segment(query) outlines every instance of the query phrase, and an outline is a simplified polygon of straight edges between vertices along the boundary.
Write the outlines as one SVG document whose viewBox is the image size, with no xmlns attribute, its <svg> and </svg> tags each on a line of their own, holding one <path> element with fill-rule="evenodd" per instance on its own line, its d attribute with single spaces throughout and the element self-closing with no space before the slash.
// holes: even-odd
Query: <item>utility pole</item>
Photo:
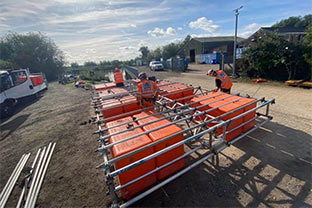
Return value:
<svg viewBox="0 0 312 208">
<path fill-rule="evenodd" d="M 232 77 L 235 78 L 236 76 L 236 53 L 237 37 L 237 33 L 238 17 L 239 13 L 238 11 L 244 7 L 242 6 L 240 6 L 240 7 L 232 11 L 235 11 L 235 18 L 236 16 L 235 25 L 235 29 L 234 44 L 233 59 L 233 68 Z"/>
</svg>

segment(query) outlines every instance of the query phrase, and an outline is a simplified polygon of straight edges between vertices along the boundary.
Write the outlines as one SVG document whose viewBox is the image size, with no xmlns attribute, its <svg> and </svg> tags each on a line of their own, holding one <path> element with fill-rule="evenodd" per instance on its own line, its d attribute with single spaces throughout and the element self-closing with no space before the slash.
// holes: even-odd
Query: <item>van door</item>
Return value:
<svg viewBox="0 0 312 208">
<path fill-rule="evenodd" d="M 17 70 L 19 71 L 14 71 L 10 72 L 10 76 L 13 82 L 13 85 L 15 85 L 7 90 L 6 91 L 6 96 L 9 98 L 13 98 L 18 99 L 24 97 L 29 96 L 34 94 L 34 89 L 31 81 L 27 73 L 26 74 L 26 70 Z"/>
</svg>

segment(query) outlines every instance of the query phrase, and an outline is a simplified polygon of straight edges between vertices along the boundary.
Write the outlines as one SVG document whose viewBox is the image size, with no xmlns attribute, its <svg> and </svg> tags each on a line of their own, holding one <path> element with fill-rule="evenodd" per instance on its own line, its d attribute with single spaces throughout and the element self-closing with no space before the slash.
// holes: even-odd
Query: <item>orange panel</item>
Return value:
<svg viewBox="0 0 312 208">
<path fill-rule="evenodd" d="M 102 84 L 98 84 L 94 85 L 94 89 L 97 91 L 100 91 L 113 88 L 116 87 L 115 83 L 104 83 Z"/>
<path fill-rule="evenodd" d="M 126 96 L 121 99 L 120 100 L 123 105 L 123 109 L 124 113 L 126 113 L 140 109 L 140 107 L 137 103 L 137 101 L 135 97 L 131 95 L 130 96 Z M 134 114 L 130 114 L 128 115 L 133 115 L 137 113 L 137 112 L 132 113 Z"/>
<path fill-rule="evenodd" d="M 144 146 L 152 142 L 147 135 L 143 135 L 133 139 L 117 144 L 112 147 L 113 156 L 116 157 L 120 156 Z M 118 178 L 120 185 L 125 184 L 155 169 L 155 158 L 150 160 L 134 168 L 119 175 Z M 142 191 L 155 183 L 156 183 L 156 174 L 154 173 L 126 187 L 121 190 L 122 198 L 128 200 L 137 193 Z M 149 155 L 153 154 L 153 148 L 148 148 L 115 163 L 115 168 L 119 169 L 123 167 L 141 159 Z M 140 128 L 129 130 L 128 131 L 111 137 L 110 139 L 110 143 L 116 142 L 143 132 L 144 131 Z M 107 127 L 115 126 L 121 123 L 133 120 L 130 116 L 117 121 L 109 122 L 107 125 Z M 127 129 L 127 125 L 122 125 L 122 126 L 111 129 L 107 132 L 110 134 L 121 131 Z M 137 126 L 136 122 L 132 122 L 133 126 Z"/>
<path fill-rule="evenodd" d="M 252 120 L 242 127 L 242 132 L 245 132 L 252 128 L 256 123 L 256 121 L 254 120 Z M 244 116 L 243 117 L 243 122 L 246 122 L 251 119 L 255 117 L 256 115 L 256 111 L 254 111 Z M 244 98 L 238 102 L 241 105 L 246 105 L 256 100 L 254 99 L 248 98 Z M 256 107 L 258 105 L 255 103 L 251 105 L 244 108 L 244 112 L 248 112 L 247 111 L 252 109 Z"/>
<path fill-rule="evenodd" d="M 223 112 L 221 114 L 227 113 L 236 109 L 242 106 L 236 103 L 232 103 L 230 104 L 229 104 L 219 108 L 219 111 Z M 238 136 L 242 133 L 242 128 L 238 128 L 238 129 L 226 135 L 226 140 L 229 141 L 230 141 Z M 226 116 L 221 119 L 224 121 L 225 121 L 235 117 L 243 113 L 244 111 L 245 110 L 241 109 Z M 230 126 L 229 126 L 225 129 L 228 131 L 242 124 L 243 120 L 243 118 L 240 118 L 233 121 Z M 218 135 L 222 134 L 223 130 L 223 128 L 218 128 Z"/>
<path fill-rule="evenodd" d="M 184 145 L 182 145 L 161 155 L 156 158 L 156 166 L 158 167 L 167 163 L 180 156 L 184 154 Z M 182 131 L 179 127 L 173 124 L 169 126 L 149 133 L 149 137 L 150 137 L 152 141 L 157 141 L 162 139 L 173 134 Z M 157 172 L 157 179 L 161 180 L 167 177 L 180 169 L 184 167 L 184 159 L 182 159 L 162 169 Z M 154 153 L 183 140 L 183 136 L 182 134 L 154 146 Z M 164 120 L 158 121 L 154 123 L 143 126 L 143 130 L 147 131 L 172 122 L 165 119 Z M 154 121 L 163 117 L 160 115 L 154 115 L 154 116 L 144 119 L 137 121 L 141 125 L 151 121 Z M 152 114 L 154 112 L 145 112 L 135 115 L 136 118 L 139 119 L 148 115 Z"/>
<path fill-rule="evenodd" d="M 121 102 L 115 99 L 107 99 L 109 100 L 105 100 L 100 104 L 102 105 L 101 108 L 104 119 L 118 115 L 122 115 L 121 116 L 113 119 L 108 119 L 111 120 L 115 120 L 122 117 L 123 111 L 123 109 L 121 105 Z"/>
<path fill-rule="evenodd" d="M 201 111 L 205 111 L 209 109 L 210 108 L 209 105 L 207 105 L 206 104 L 216 101 L 219 97 L 221 97 L 223 93 L 219 92 L 217 92 L 215 93 L 209 94 L 204 96 L 198 97 L 192 99 L 191 102 L 197 102 L 194 104 L 190 106 L 194 107 L 198 107 L 204 105 L 205 105 L 207 106 L 200 107 L 198 110 Z M 201 115 L 200 118 L 203 119 L 206 117 L 203 115 Z M 199 117 L 194 118 L 197 120 L 200 120 Z M 215 98 L 213 97 L 218 96 Z"/>
<path fill-rule="evenodd" d="M 185 85 L 178 83 L 174 84 L 173 83 L 172 87 L 178 89 L 179 91 L 180 89 L 182 93 L 182 97 L 186 97 L 190 96 L 191 97 L 182 100 L 179 102 L 184 103 L 189 102 L 193 97 L 193 88 L 194 87 Z"/>
</svg>

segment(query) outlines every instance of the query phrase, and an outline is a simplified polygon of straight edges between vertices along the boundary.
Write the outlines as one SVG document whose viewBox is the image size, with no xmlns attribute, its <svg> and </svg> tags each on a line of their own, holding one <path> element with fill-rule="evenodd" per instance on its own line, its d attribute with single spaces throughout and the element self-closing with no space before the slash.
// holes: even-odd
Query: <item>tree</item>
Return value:
<svg viewBox="0 0 312 208">
<path fill-rule="evenodd" d="M 278 22 L 271 26 L 274 27 L 302 27 L 307 28 L 310 24 L 311 26 L 312 20 L 312 14 L 308 14 L 310 15 L 305 15 L 304 17 L 298 16 L 293 16 L 286 19 L 282 20 Z"/>
<path fill-rule="evenodd" d="M 86 61 L 84 64 L 84 66 L 97 66 L 97 64 L 95 62 L 91 61 Z"/>
<path fill-rule="evenodd" d="M 0 58 L 0 69 L 7 69 L 5 70 L 11 69 L 15 69 L 20 67 L 15 64 L 11 62 L 2 60 Z"/>
<path fill-rule="evenodd" d="M 269 33 L 262 37 L 261 41 L 257 40 L 255 47 L 250 48 L 244 52 L 243 64 L 243 68 L 247 73 L 254 72 L 256 76 L 258 76 L 275 80 L 300 79 L 304 79 L 308 77 L 310 73 L 309 68 L 306 62 L 303 57 L 303 51 L 301 45 L 295 45 L 285 40 L 276 33 Z"/>
<path fill-rule="evenodd" d="M 23 68 L 29 68 L 31 72 L 44 72 L 49 80 L 56 79 L 62 71 L 64 63 L 64 57 L 62 51 L 60 51 L 53 41 L 40 33 L 35 33 L 21 34 L 11 33 L 1 38 L 0 43 L 0 59 L 11 63 L 16 66 Z"/>
<path fill-rule="evenodd" d="M 71 67 L 74 68 L 78 68 L 79 67 L 78 63 L 74 62 L 75 63 L 71 63 Z"/>
<path fill-rule="evenodd" d="M 169 44 L 164 46 L 163 49 L 162 55 L 164 59 L 168 59 L 169 58 L 174 57 L 176 56 L 178 51 L 180 47 L 179 46 L 180 44 L 171 43 Z"/>
<path fill-rule="evenodd" d="M 149 50 L 147 46 L 141 46 L 139 50 L 142 54 L 142 59 L 145 60 L 146 60 L 147 57 L 150 51 Z"/>
</svg>

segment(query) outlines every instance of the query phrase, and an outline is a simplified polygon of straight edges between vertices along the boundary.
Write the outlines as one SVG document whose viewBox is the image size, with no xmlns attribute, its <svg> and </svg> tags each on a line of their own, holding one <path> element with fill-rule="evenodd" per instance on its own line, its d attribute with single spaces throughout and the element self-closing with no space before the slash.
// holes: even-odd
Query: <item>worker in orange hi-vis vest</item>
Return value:
<svg viewBox="0 0 312 208">
<path fill-rule="evenodd" d="M 121 72 L 118 71 L 120 70 L 116 67 L 115 69 L 114 78 L 116 85 L 116 87 L 123 87 L 124 85 L 124 81 L 123 76 Z"/>
<path fill-rule="evenodd" d="M 222 70 L 219 70 L 218 72 L 212 69 L 210 69 L 209 71 L 208 69 L 207 75 L 214 77 L 216 77 L 216 87 L 215 91 L 217 92 L 219 89 L 223 92 L 230 94 L 231 89 L 232 85 L 232 83 L 230 79 L 226 73 Z"/>
<path fill-rule="evenodd" d="M 156 99 L 159 93 L 157 84 L 153 81 L 147 79 L 147 76 L 145 72 L 141 72 L 143 73 L 140 73 L 138 77 L 139 77 L 140 81 L 137 86 L 137 101 L 143 109 L 144 108 L 149 107 L 154 105 L 156 101 Z"/>
</svg>

